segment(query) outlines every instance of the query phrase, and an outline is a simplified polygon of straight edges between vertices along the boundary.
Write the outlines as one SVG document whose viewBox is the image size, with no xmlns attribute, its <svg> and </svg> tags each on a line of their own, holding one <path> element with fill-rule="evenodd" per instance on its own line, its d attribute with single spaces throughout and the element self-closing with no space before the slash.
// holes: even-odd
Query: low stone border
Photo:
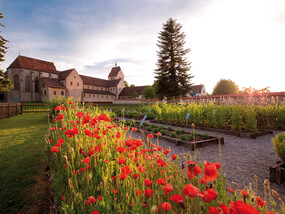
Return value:
<svg viewBox="0 0 285 214">
<path fill-rule="evenodd" d="M 276 182 L 278 184 L 285 183 L 285 164 L 284 160 L 283 162 L 280 162 L 282 161 L 278 162 L 272 166 L 270 168 L 270 174 L 269 178 L 270 182 Z"/>
<path fill-rule="evenodd" d="M 239 137 L 243 137 L 248 138 L 255 139 L 260 136 L 263 136 L 269 134 L 273 134 L 273 131 L 271 130 L 258 130 L 260 131 L 256 133 L 246 132 L 237 131 L 221 129 L 211 128 L 207 127 L 195 126 L 195 129 L 210 131 L 217 132 L 221 133 L 235 136 Z M 186 127 L 190 128 L 191 126 L 188 125 L 188 126 L 182 124 L 178 124 L 169 122 L 154 120 L 150 120 L 150 122 L 163 124 L 175 126 Z"/>
<path fill-rule="evenodd" d="M 209 139 L 192 142 L 185 141 L 183 140 L 161 135 L 162 136 L 159 136 L 160 139 L 173 143 L 177 146 L 179 146 L 179 145 L 190 149 L 193 151 L 198 148 L 201 148 L 207 146 L 218 144 L 224 144 L 224 139 L 223 137 L 219 137 L 209 136 Z M 141 129 L 142 130 L 147 134 L 153 134 L 155 137 L 156 135 L 156 133 L 155 133 Z"/>
</svg>

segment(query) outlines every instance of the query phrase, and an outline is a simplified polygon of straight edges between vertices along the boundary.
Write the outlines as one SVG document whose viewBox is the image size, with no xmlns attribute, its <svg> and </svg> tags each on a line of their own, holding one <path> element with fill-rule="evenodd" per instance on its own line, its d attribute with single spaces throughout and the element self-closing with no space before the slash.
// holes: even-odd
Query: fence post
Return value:
<svg viewBox="0 0 285 214">
<path fill-rule="evenodd" d="M 20 103 L 20 114 L 22 115 L 23 112 L 22 107 L 22 103 Z"/>
<path fill-rule="evenodd" d="M 10 103 L 8 103 L 8 119 L 10 116 Z"/>
</svg>

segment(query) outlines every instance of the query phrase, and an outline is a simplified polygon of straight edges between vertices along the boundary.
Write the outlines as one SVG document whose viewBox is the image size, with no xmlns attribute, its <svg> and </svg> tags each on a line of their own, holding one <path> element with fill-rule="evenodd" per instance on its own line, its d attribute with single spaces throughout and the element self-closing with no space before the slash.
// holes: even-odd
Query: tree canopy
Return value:
<svg viewBox="0 0 285 214">
<path fill-rule="evenodd" d="M 10 90 L 8 89 L 13 88 L 13 84 L 11 80 L 8 77 L 8 73 L 3 71 L 4 70 L 0 70 L 0 92 L 4 92 Z M 7 47 L 5 46 L 8 41 L 5 39 L 0 34 L 0 62 L 6 61 L 4 59 L 4 57 L 7 51 Z M 3 13 L 0 13 L 0 26 L 2 27 L 6 27 L 2 24 L 1 20 L 4 18 Z M 1 34 L 2 34 L 2 31 L 0 31 Z"/>
<path fill-rule="evenodd" d="M 190 91 L 191 87 L 190 81 L 193 76 L 187 73 L 191 67 L 191 63 L 188 61 L 186 56 L 190 49 L 184 49 L 185 39 L 185 35 L 183 31 L 181 33 L 182 25 L 178 23 L 174 19 L 170 18 L 163 26 L 163 30 L 159 33 L 157 45 L 159 49 L 157 52 L 158 58 L 157 64 L 156 62 L 157 67 L 155 70 L 155 78 L 157 82 L 156 92 L 160 98 L 166 96 L 170 97 L 184 95 Z"/>
<path fill-rule="evenodd" d="M 216 85 L 213 90 L 212 96 L 213 95 L 230 94 L 235 94 L 239 93 L 239 89 L 237 85 L 232 80 L 228 79 L 229 80 L 223 79 L 221 79 Z"/>
</svg>

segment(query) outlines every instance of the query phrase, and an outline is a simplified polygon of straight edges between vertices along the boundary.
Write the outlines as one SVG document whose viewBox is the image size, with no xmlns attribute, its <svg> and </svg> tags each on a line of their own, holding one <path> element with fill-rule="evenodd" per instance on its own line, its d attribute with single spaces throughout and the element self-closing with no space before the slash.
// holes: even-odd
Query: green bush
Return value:
<svg viewBox="0 0 285 214">
<path fill-rule="evenodd" d="M 274 144 L 274 149 L 277 155 L 284 161 L 285 161 L 285 132 L 283 132 L 275 136 L 272 140 L 273 146 Z"/>
<path fill-rule="evenodd" d="M 159 126 L 158 127 L 159 131 L 162 131 L 164 128 L 165 127 L 161 125 Z"/>
<path fill-rule="evenodd" d="M 149 125 L 147 128 L 147 131 L 151 131 L 152 129 L 151 125 L 150 127 Z"/>
<path fill-rule="evenodd" d="M 185 132 L 185 130 L 183 129 L 181 129 L 181 134 L 184 134 Z"/>
<path fill-rule="evenodd" d="M 141 125 L 146 126 L 148 126 L 148 124 L 149 123 L 145 122 Z"/>
<path fill-rule="evenodd" d="M 187 136 L 186 135 L 182 135 L 181 134 L 180 139 L 185 141 L 187 138 Z"/>
<path fill-rule="evenodd" d="M 152 127 L 150 128 L 154 128 L 157 127 L 153 124 L 149 125 Z"/>
<path fill-rule="evenodd" d="M 150 112 L 148 113 L 147 114 L 147 119 L 153 120 L 155 118 L 155 114 L 151 112 Z"/>
<path fill-rule="evenodd" d="M 172 127 L 168 127 L 168 128 L 169 131 L 173 131 L 173 128 Z"/>
<path fill-rule="evenodd" d="M 194 130 L 189 136 L 190 141 L 191 140 L 195 140 L 196 134 L 196 132 Z"/>
<path fill-rule="evenodd" d="M 166 131 L 165 130 L 161 130 L 161 134 L 164 135 L 166 134 Z"/>
<path fill-rule="evenodd" d="M 176 138 L 176 133 L 174 132 L 172 132 L 171 135 L 172 138 Z"/>
<path fill-rule="evenodd" d="M 252 132 L 256 132 L 258 131 L 257 126 L 256 111 L 255 112 L 254 106 L 253 106 L 246 108 L 246 131 Z"/>
<path fill-rule="evenodd" d="M 231 116 L 232 129 L 235 131 L 239 131 L 241 130 L 242 116 L 242 106 L 240 105 L 236 105 L 232 107 Z"/>
<path fill-rule="evenodd" d="M 176 129 L 175 133 L 178 135 L 182 134 L 181 133 L 181 130 L 180 129 Z"/>
<path fill-rule="evenodd" d="M 209 134 L 205 133 L 201 135 L 202 137 L 202 139 L 207 140 L 205 139 L 209 139 Z"/>
<path fill-rule="evenodd" d="M 154 128 L 153 131 L 154 133 L 158 133 L 159 131 L 159 129 L 158 128 Z"/>
</svg>

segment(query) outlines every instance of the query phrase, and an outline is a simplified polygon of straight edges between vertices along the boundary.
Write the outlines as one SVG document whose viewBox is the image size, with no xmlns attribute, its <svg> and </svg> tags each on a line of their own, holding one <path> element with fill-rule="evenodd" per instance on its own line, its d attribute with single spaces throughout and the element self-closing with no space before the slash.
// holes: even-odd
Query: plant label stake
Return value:
<svg viewBox="0 0 285 214">
<path fill-rule="evenodd" d="M 147 115 L 145 115 L 140 124 L 141 127 L 147 117 Z"/>
<path fill-rule="evenodd" d="M 112 112 L 112 109 L 110 109 L 110 112 Z"/>
<path fill-rule="evenodd" d="M 149 113 L 151 109 L 149 109 L 148 111 Z"/>
<path fill-rule="evenodd" d="M 187 123 L 188 118 L 189 120 L 190 114 L 190 113 L 187 114 L 185 120 L 186 118 L 186 128 L 188 124 Z"/>
</svg>

